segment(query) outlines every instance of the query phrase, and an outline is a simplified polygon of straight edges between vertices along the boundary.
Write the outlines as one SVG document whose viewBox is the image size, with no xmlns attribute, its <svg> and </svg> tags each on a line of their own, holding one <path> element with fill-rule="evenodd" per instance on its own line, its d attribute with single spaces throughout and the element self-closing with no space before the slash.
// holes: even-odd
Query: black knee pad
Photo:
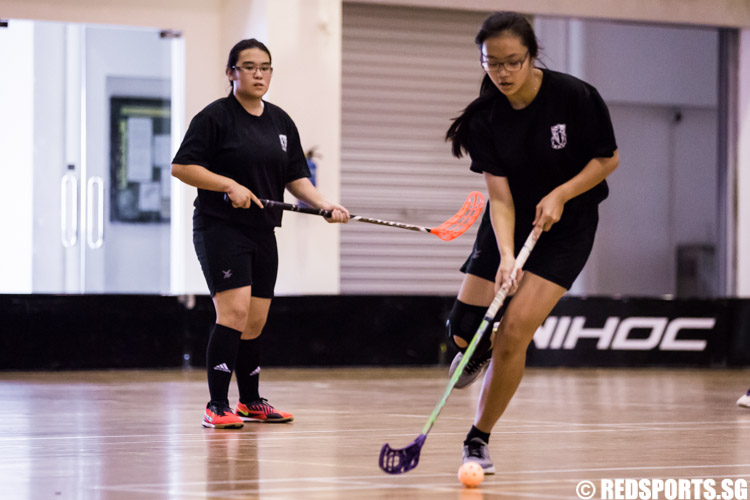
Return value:
<svg viewBox="0 0 750 500">
<path fill-rule="evenodd" d="M 462 338 L 467 344 L 470 343 L 477 331 L 486 312 L 487 308 L 482 306 L 475 306 L 466 304 L 458 300 L 456 300 L 446 322 L 447 335 L 450 342 L 459 351 L 464 352 L 465 348 L 460 347 L 455 343 L 454 336 Z M 477 347 L 477 351 L 482 352 L 489 350 L 490 346 L 490 335 L 486 332 Z"/>
<path fill-rule="evenodd" d="M 447 336 L 453 346 L 460 351 L 464 352 L 466 348 L 461 348 L 456 345 L 453 337 L 456 336 L 465 340 L 468 346 L 476 333 L 487 310 L 487 307 L 469 305 L 457 300 L 456 300 L 446 322 Z M 491 327 L 484 334 L 477 347 L 477 352 L 485 352 L 491 349 Z M 493 324 L 500 320 L 509 302 L 510 297 L 508 297 L 503 305 L 499 310 L 494 319 Z"/>
</svg>

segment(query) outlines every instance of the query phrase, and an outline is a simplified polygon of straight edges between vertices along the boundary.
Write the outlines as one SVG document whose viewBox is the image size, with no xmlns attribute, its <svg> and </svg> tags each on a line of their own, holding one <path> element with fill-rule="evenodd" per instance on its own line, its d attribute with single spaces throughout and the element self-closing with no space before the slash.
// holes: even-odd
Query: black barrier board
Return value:
<svg viewBox="0 0 750 500">
<path fill-rule="evenodd" d="M 641 298 L 597 298 L 565 297 L 558 304 L 542 326 L 537 331 L 528 352 L 528 364 L 534 366 L 717 366 L 726 364 L 730 356 L 732 334 L 740 330 L 733 319 L 738 315 L 733 312 L 738 305 L 724 300 L 672 300 Z"/>
</svg>

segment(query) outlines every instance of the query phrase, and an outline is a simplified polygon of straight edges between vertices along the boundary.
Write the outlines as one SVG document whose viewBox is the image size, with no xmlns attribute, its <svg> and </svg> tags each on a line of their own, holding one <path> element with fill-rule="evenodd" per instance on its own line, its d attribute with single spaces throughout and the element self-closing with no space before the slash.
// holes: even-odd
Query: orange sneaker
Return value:
<svg viewBox="0 0 750 500">
<path fill-rule="evenodd" d="M 203 427 L 222 429 L 242 428 L 244 424 L 242 420 L 236 415 L 228 405 L 220 404 L 210 402 L 207 404 L 202 423 Z"/>
<path fill-rule="evenodd" d="M 235 409 L 236 413 L 242 421 L 247 421 L 271 423 L 280 423 L 291 422 L 293 419 L 293 415 L 286 412 L 279 411 L 269 404 L 265 398 L 261 398 L 246 405 L 240 401 Z"/>
</svg>

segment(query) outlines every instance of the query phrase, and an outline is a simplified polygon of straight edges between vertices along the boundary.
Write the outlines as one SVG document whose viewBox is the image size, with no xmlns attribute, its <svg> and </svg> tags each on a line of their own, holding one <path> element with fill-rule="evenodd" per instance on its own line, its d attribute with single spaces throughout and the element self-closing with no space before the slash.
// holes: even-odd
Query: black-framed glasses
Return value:
<svg viewBox="0 0 750 500">
<path fill-rule="evenodd" d="M 480 56 L 480 62 L 483 69 L 488 72 L 500 72 L 503 68 L 510 72 L 517 72 L 522 68 L 524 63 L 529 56 L 528 50 L 526 54 L 521 60 L 513 61 L 499 62 L 488 60 L 484 54 Z"/>
<path fill-rule="evenodd" d="M 271 73 L 273 69 L 271 65 L 262 65 L 258 66 L 252 65 L 242 65 L 238 66 L 232 66 L 233 69 L 236 69 L 249 74 L 254 75 L 258 71 L 260 71 L 262 75 L 267 75 Z"/>
</svg>

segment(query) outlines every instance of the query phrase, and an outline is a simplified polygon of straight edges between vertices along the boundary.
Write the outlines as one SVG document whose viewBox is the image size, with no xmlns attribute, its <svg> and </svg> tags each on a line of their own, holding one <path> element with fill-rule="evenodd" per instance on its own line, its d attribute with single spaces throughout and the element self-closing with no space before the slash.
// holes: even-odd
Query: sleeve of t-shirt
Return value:
<svg viewBox="0 0 750 500">
<path fill-rule="evenodd" d="M 172 163 L 186 165 L 199 165 L 210 169 L 210 159 L 213 155 L 214 147 L 218 133 L 216 122 L 212 120 L 208 113 L 202 111 L 193 118 Z"/>
<path fill-rule="evenodd" d="M 489 120 L 489 113 L 479 112 L 471 117 L 469 124 L 469 131 L 467 147 L 471 161 L 470 169 L 475 172 L 480 173 L 486 172 L 498 176 L 507 176 L 498 157 L 497 151 L 492 132 Z"/>
<path fill-rule="evenodd" d="M 617 147 L 613 127 L 608 109 L 604 101 L 596 89 L 590 86 L 586 86 L 584 98 L 581 104 L 582 111 L 583 125 L 585 132 L 588 156 L 591 158 L 607 158 L 612 157 Z"/>
<path fill-rule="evenodd" d="M 291 118 L 287 117 L 287 148 L 288 162 L 285 169 L 284 184 L 291 182 L 298 179 L 311 176 L 307 163 L 306 157 L 302 148 L 301 142 L 297 128 Z"/>
</svg>

